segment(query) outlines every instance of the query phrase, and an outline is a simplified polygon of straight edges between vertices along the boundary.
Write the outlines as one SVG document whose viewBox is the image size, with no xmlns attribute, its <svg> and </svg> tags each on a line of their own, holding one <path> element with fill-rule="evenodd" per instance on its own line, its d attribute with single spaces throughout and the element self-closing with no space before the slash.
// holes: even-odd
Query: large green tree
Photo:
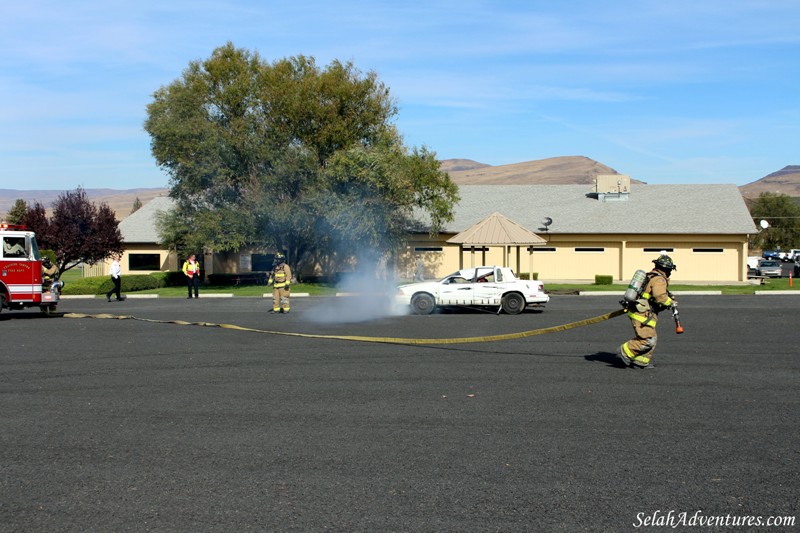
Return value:
<svg viewBox="0 0 800 533">
<path fill-rule="evenodd" d="M 760 194 L 750 210 L 752 215 L 755 220 L 765 219 L 769 224 L 769 228 L 760 232 L 756 237 L 754 243 L 755 247 L 766 249 L 788 249 L 800 247 L 800 208 L 789 195 L 765 192 Z"/>
<path fill-rule="evenodd" d="M 436 233 L 452 216 L 452 207 L 457 200 L 457 187 L 440 168 L 434 154 L 425 148 L 407 149 L 392 122 L 398 109 L 388 90 L 374 72 L 363 74 L 350 63 L 336 61 L 321 69 L 311 57 L 297 56 L 268 63 L 257 54 L 226 44 L 204 61 L 191 62 L 180 78 L 156 91 L 147 109 L 145 128 L 151 136 L 152 152 L 158 164 L 170 175 L 171 196 L 178 201 L 175 216 L 162 218 L 163 239 L 173 241 L 180 235 L 193 245 L 220 251 L 237 250 L 247 244 L 286 250 L 293 265 L 379 255 L 396 246 L 415 219 L 425 216 L 429 231 Z"/>
</svg>

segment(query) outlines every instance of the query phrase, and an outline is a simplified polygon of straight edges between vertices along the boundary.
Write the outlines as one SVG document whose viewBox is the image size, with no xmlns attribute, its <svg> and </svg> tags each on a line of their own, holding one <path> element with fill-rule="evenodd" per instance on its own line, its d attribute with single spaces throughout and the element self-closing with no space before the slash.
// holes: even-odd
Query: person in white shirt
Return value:
<svg viewBox="0 0 800 533">
<path fill-rule="evenodd" d="M 113 256 L 113 260 L 110 269 L 110 274 L 114 287 L 106 295 L 108 303 L 111 301 L 111 295 L 115 293 L 117 301 L 123 301 L 120 291 L 121 291 L 121 268 L 119 262 L 121 255 Z"/>
</svg>

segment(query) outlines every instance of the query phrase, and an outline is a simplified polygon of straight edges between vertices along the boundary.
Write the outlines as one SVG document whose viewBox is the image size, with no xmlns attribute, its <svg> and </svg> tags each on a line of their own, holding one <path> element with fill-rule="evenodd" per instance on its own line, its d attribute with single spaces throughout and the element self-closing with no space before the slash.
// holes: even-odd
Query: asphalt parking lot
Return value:
<svg viewBox="0 0 800 533">
<path fill-rule="evenodd" d="M 800 529 L 799 329 L 800 297 L 775 296 L 686 296 L 679 299 L 685 334 L 676 336 L 671 318 L 662 314 L 654 370 L 621 368 L 613 352 L 632 332 L 625 317 L 562 332 L 503 342 L 416 346 L 286 336 L 199 326 L 85 318 L 41 318 L 36 311 L 0 312 L 0 422 L 0 531 L 637 531 L 648 517 L 679 516 L 794 517 L 796 527 L 750 529 L 775 531 Z M 291 315 L 268 315 L 269 300 L 256 298 L 214 299 L 64 300 L 59 312 L 124 314 L 151 319 L 234 324 L 264 330 L 331 335 L 426 338 L 496 335 L 553 326 L 596 316 L 618 308 L 615 296 L 554 296 L 547 309 L 514 316 L 468 311 L 420 316 L 386 316 L 357 322 L 377 301 L 351 298 L 295 298 Z M 724 526 L 699 530 L 742 531 Z"/>
</svg>

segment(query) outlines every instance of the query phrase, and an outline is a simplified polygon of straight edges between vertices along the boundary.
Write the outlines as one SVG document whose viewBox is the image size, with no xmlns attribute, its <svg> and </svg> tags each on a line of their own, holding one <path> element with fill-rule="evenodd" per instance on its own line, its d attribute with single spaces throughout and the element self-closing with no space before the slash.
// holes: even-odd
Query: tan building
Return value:
<svg viewBox="0 0 800 533">
<path fill-rule="evenodd" d="M 432 238 L 426 234 L 410 234 L 407 248 L 398 254 L 397 275 L 412 280 L 418 257 L 423 259 L 426 278 L 438 278 L 463 267 L 491 264 L 510 266 L 519 274 L 536 273 L 541 280 L 594 280 L 594 275 L 611 275 L 616 280 L 627 280 L 639 268 L 648 270 L 661 251 L 666 251 L 679 266 L 671 278 L 677 281 L 745 281 L 747 273 L 748 237 L 758 232 L 736 185 L 625 185 L 614 190 L 586 185 L 463 185 L 459 188 L 461 200 L 455 208 L 455 218 L 439 236 Z M 173 200 L 162 197 L 152 200 L 120 223 L 126 249 L 122 262 L 123 274 L 175 270 L 180 266 L 174 253 L 159 248 L 154 223 L 156 212 L 171 209 Z M 447 242 L 497 213 L 520 228 L 509 231 L 511 241 L 533 242 L 537 236 L 543 240 L 534 245 L 516 244 L 484 246 Z M 246 250 L 240 253 L 204 254 L 206 273 L 255 271 L 271 257 L 264 251 Z"/>
<path fill-rule="evenodd" d="M 124 252 L 120 261 L 121 275 L 138 274 L 147 274 L 160 271 L 175 271 L 179 269 L 178 260 L 176 252 L 163 249 L 158 243 L 158 234 L 156 228 L 156 216 L 159 211 L 169 211 L 175 205 L 169 197 L 155 197 L 120 222 L 119 227 L 123 240 Z M 107 275 L 110 263 L 109 261 L 84 269 L 84 275 L 89 276 Z"/>
<path fill-rule="evenodd" d="M 120 263 L 122 275 L 137 274 L 146 274 L 162 271 L 178 271 L 187 257 L 179 257 L 175 251 L 162 248 L 158 243 L 159 238 L 156 225 L 157 213 L 172 210 L 175 203 L 170 197 L 155 197 L 120 222 L 119 228 L 122 235 L 125 249 Z M 197 253 L 197 257 L 201 262 L 204 278 L 213 273 L 232 273 L 262 271 L 271 269 L 273 254 L 259 250 L 245 250 L 235 253 L 212 253 L 208 251 L 202 254 Z M 106 275 L 111 260 L 86 270 L 85 275 Z"/>
<path fill-rule="evenodd" d="M 459 188 L 461 200 L 455 211 L 455 218 L 439 236 L 432 239 L 426 234 L 412 236 L 405 257 L 423 256 L 427 278 L 443 276 L 462 267 L 483 264 L 498 264 L 512 267 L 519 273 L 535 272 L 541 280 L 594 280 L 594 275 L 610 275 L 617 280 L 627 280 L 637 268 L 648 270 L 661 251 L 667 251 L 679 267 L 671 277 L 677 281 L 745 281 L 747 273 L 748 237 L 757 231 L 736 185 L 628 185 L 621 191 L 599 192 L 591 185 L 464 185 Z M 530 246 L 464 247 L 446 242 L 457 234 L 480 222 L 494 213 L 498 213 L 545 239 L 545 244 Z M 401 265 L 401 275 L 412 277 L 414 259 Z"/>
</svg>

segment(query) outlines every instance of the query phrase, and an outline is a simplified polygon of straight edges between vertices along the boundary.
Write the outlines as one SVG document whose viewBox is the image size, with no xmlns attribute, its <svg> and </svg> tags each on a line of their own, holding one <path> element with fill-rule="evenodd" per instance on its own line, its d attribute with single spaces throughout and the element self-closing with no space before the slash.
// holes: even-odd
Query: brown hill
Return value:
<svg viewBox="0 0 800 533">
<path fill-rule="evenodd" d="M 440 161 L 440 170 L 450 173 L 458 171 L 464 171 L 490 167 L 490 165 L 467 159 L 449 159 Z"/>
<path fill-rule="evenodd" d="M 761 193 L 766 192 L 786 194 L 793 197 L 800 197 L 800 165 L 789 165 L 758 180 L 740 187 L 740 190 L 744 198 L 757 198 Z"/>
<path fill-rule="evenodd" d="M 494 166 L 485 165 L 468 160 L 448 160 L 442 161 L 442 169 L 447 171 L 454 182 L 460 185 L 528 184 L 594 184 L 595 177 L 600 174 L 619 174 L 615 169 L 583 156 L 564 156 L 513 164 Z M 633 179 L 631 183 L 643 183 Z M 454 161 L 459 163 L 449 164 Z M 470 164 L 474 165 L 469 169 Z"/>
<path fill-rule="evenodd" d="M 111 209 L 115 211 L 117 220 L 121 220 L 130 214 L 136 197 L 144 204 L 156 196 L 166 196 L 170 190 L 163 188 L 140 188 L 127 190 L 103 189 L 85 189 L 87 198 L 95 204 L 107 203 Z M 37 201 L 49 209 L 63 191 L 53 190 L 22 190 L 0 189 L 0 219 L 4 218 L 6 214 L 18 199 L 23 199 L 30 205 Z"/>
</svg>

